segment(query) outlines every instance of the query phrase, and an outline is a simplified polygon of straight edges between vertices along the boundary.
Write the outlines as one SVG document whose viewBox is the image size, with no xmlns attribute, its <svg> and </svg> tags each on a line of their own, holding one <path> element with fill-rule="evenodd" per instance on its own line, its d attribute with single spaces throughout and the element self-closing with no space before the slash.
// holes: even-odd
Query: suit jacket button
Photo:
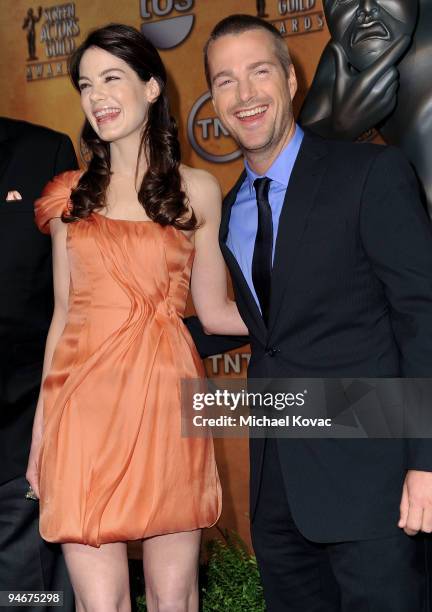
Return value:
<svg viewBox="0 0 432 612">
<path fill-rule="evenodd" d="M 265 352 L 271 357 L 273 357 L 277 352 L 278 354 L 279 350 L 273 347 L 271 347 Z"/>
</svg>

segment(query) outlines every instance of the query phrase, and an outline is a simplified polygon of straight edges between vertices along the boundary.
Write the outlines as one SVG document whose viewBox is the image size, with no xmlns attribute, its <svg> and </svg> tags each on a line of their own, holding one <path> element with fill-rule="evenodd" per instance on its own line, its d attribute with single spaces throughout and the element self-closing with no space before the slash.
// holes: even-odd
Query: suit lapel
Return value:
<svg viewBox="0 0 432 612">
<path fill-rule="evenodd" d="M 0 181 L 1 179 L 2 174 L 3 175 L 7 162 L 8 155 L 7 154 L 7 147 L 5 143 L 0 143 Z"/>
<path fill-rule="evenodd" d="M 326 168 L 325 158 L 327 151 L 326 142 L 306 132 L 301 146 L 290 178 L 283 205 L 279 222 L 272 275 L 272 288 L 269 318 L 269 338 L 274 329 L 282 303 L 288 280 L 296 266 L 296 259 L 301 241 L 307 224 L 307 219 L 313 207 L 322 177 Z"/>
<path fill-rule="evenodd" d="M 2 197 L 2 191 L 7 188 L 4 183 L 7 166 L 8 166 L 11 158 L 11 149 L 10 145 L 8 141 L 8 137 L 2 120 L 0 118 L 0 197 Z"/>
<path fill-rule="evenodd" d="M 230 192 L 226 196 L 223 203 L 222 214 L 219 236 L 220 247 L 236 288 L 241 293 L 248 308 L 250 316 L 255 324 L 254 335 L 261 335 L 265 342 L 267 334 L 267 330 L 258 307 L 239 265 L 236 259 L 226 243 L 229 231 L 229 224 L 232 207 L 234 204 L 239 190 L 246 176 L 246 172 L 244 170 L 237 182 Z"/>
</svg>

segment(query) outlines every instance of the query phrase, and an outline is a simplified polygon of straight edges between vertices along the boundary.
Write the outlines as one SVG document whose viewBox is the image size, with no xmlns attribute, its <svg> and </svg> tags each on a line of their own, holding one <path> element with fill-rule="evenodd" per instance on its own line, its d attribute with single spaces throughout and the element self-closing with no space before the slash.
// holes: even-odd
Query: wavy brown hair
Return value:
<svg viewBox="0 0 432 612">
<path fill-rule="evenodd" d="M 137 160 L 136 174 L 143 155 L 148 165 L 138 193 L 138 199 L 149 218 L 163 226 L 170 225 L 183 230 L 191 230 L 197 228 L 197 220 L 193 211 L 188 205 L 186 194 L 183 190 L 179 168 L 180 162 L 180 148 L 175 120 L 171 117 L 166 89 L 167 77 L 165 68 L 157 51 L 150 41 L 135 28 L 119 24 L 111 24 L 105 27 L 92 31 L 72 55 L 69 62 L 69 71 L 74 87 L 79 91 L 79 70 L 81 61 L 85 51 L 92 47 L 98 47 L 123 60 L 129 65 L 143 82 L 147 82 L 153 77 L 159 85 L 160 93 L 158 97 L 149 107 L 147 120 L 144 128 Z M 111 174 L 109 143 L 100 138 L 86 118 L 81 135 L 81 146 L 89 158 L 88 166 L 71 195 L 71 209 L 62 216 L 63 221 L 70 222 L 86 218 L 94 211 L 100 210 L 106 206 L 106 194 Z"/>
</svg>

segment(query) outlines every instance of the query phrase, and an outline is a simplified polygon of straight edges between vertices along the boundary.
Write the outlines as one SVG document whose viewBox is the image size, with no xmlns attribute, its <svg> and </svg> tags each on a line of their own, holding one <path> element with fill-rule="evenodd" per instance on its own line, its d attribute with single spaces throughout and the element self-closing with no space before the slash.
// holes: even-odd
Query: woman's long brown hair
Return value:
<svg viewBox="0 0 432 612">
<path fill-rule="evenodd" d="M 135 28 L 119 24 L 112 24 L 93 31 L 72 55 L 69 64 L 69 72 L 75 88 L 79 91 L 79 68 L 82 57 L 86 50 L 92 47 L 98 47 L 123 60 L 134 70 L 142 81 L 147 82 L 153 77 L 159 85 L 160 93 L 156 101 L 150 105 L 146 124 L 142 136 L 136 169 L 138 174 L 138 165 L 143 155 L 148 165 L 138 192 L 138 199 L 149 218 L 163 226 L 170 225 L 183 230 L 191 230 L 197 228 L 197 219 L 192 209 L 188 206 L 186 194 L 183 190 L 179 168 L 180 162 L 180 148 L 178 140 L 176 123 L 171 116 L 166 89 L 167 75 L 159 54 L 150 41 Z M 63 221 L 70 222 L 89 217 L 92 212 L 104 208 L 106 204 L 106 194 L 111 174 L 109 143 L 101 140 L 86 118 L 81 135 L 82 146 L 86 151 L 89 158 L 88 168 L 81 177 L 76 187 L 71 194 L 71 209 L 62 216 Z"/>
</svg>

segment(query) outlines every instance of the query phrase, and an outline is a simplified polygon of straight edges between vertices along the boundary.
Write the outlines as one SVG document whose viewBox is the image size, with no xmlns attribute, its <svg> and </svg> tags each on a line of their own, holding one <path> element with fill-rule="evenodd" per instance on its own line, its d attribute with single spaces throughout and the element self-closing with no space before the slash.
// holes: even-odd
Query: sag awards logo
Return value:
<svg viewBox="0 0 432 612">
<path fill-rule="evenodd" d="M 185 40 L 189 35 L 192 29 L 194 22 L 194 15 L 190 13 L 194 4 L 194 0 L 140 0 L 140 5 L 141 17 L 149 22 L 142 23 L 141 28 L 142 33 L 159 49 L 171 49 L 177 46 Z M 177 13 L 173 16 L 171 16 L 174 11 Z"/>
<path fill-rule="evenodd" d="M 32 8 L 29 8 L 23 22 L 22 27 L 26 32 L 28 55 L 26 69 L 26 75 L 27 81 L 33 81 L 67 75 L 67 58 L 76 48 L 75 38 L 80 34 L 77 16 L 75 10 L 75 2 L 43 8 L 40 5 L 36 13 Z M 37 27 L 40 31 L 37 36 Z M 40 57 L 42 51 L 43 59 Z"/>
<path fill-rule="evenodd" d="M 280 32 L 284 36 L 290 36 L 302 34 L 306 34 L 323 30 L 325 21 L 323 11 L 317 8 L 317 0 L 279 0 L 277 3 L 277 11 L 281 18 L 273 19 L 269 20 Z M 257 0 L 257 5 L 265 5 L 265 2 Z"/>
<path fill-rule="evenodd" d="M 269 4 L 266 0 L 256 0 L 256 6 L 257 16 L 263 18 L 269 18 L 269 20 L 280 32 L 284 36 L 289 36 L 319 31 L 324 28 L 324 18 L 323 11 L 317 8 L 317 0 L 279 0 L 276 2 L 277 18 L 269 17 L 266 11 L 266 5 Z"/>
</svg>

